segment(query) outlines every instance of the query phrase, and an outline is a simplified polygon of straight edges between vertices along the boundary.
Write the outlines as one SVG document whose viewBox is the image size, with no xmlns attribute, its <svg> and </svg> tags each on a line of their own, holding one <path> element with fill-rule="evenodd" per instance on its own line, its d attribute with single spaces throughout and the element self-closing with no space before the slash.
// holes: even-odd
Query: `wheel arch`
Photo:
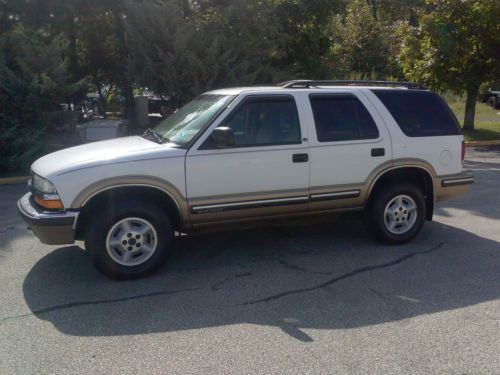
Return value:
<svg viewBox="0 0 500 375">
<path fill-rule="evenodd" d="M 185 221 L 187 217 L 185 211 L 185 203 L 180 201 L 173 193 L 160 186 L 149 184 L 122 184 L 124 183 L 102 187 L 94 191 L 86 196 L 79 205 L 80 213 L 78 220 L 75 227 L 76 231 L 76 239 L 81 239 L 91 214 L 96 209 L 111 202 L 123 199 L 129 199 L 134 196 L 154 202 L 167 211 L 173 222 L 175 229 L 180 230 L 186 225 Z"/>
<path fill-rule="evenodd" d="M 426 203 L 426 220 L 432 220 L 435 194 L 435 186 L 433 174 L 430 169 L 418 164 L 411 164 L 407 165 L 400 165 L 385 169 L 376 176 L 370 185 L 367 195 L 367 205 L 370 204 L 371 199 L 375 196 L 378 190 L 382 188 L 385 184 L 391 184 L 400 183 L 402 180 L 416 184 L 423 192 Z"/>
</svg>

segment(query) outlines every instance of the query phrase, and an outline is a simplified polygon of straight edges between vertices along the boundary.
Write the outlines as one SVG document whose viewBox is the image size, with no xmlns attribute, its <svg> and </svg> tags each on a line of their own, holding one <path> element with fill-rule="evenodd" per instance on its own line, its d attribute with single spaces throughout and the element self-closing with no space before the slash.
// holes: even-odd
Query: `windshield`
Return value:
<svg viewBox="0 0 500 375">
<path fill-rule="evenodd" d="M 209 123 L 212 119 L 234 96 L 205 94 L 198 97 L 189 102 L 156 126 L 154 130 L 170 142 L 181 144 L 186 144 L 190 142 L 197 133 Z"/>
</svg>

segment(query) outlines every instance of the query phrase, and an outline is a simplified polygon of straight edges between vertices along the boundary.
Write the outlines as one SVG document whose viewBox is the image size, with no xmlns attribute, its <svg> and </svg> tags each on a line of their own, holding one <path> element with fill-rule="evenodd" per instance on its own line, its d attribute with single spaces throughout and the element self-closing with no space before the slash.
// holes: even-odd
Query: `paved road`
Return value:
<svg viewBox="0 0 500 375">
<path fill-rule="evenodd" d="M 81 244 L 60 247 L 41 245 L 20 222 L 13 207 L 16 198 L 24 192 L 24 186 L 0 186 L 0 373 L 181 373 L 220 374 L 238 373 L 259 374 L 353 373 L 380 374 L 479 374 L 500 373 L 500 148 L 478 149 L 468 152 L 468 165 L 475 170 L 477 182 L 466 196 L 439 205 L 434 222 L 427 223 L 420 237 L 403 247 L 389 247 L 376 244 L 367 236 L 358 218 L 345 216 L 302 223 L 291 222 L 224 233 L 207 233 L 182 238 L 169 264 L 154 277 L 132 282 L 113 282 L 99 275 L 88 263 Z"/>
</svg>

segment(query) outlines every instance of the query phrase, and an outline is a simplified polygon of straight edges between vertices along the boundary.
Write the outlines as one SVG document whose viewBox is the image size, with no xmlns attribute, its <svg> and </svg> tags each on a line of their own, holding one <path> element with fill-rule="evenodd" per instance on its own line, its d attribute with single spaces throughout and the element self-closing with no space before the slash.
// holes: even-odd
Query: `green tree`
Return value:
<svg viewBox="0 0 500 375">
<path fill-rule="evenodd" d="M 395 43 L 391 34 L 392 26 L 384 24 L 374 17 L 374 11 L 372 7 L 363 0 L 355 0 L 349 5 L 345 15 L 337 15 L 331 19 L 329 27 L 331 43 L 326 63 L 333 76 L 341 78 L 384 79 L 401 75 L 400 69 L 393 57 L 392 49 Z M 377 8 L 380 3 L 376 3 Z"/>
<path fill-rule="evenodd" d="M 487 81 L 492 81 L 500 75 L 500 24 L 498 20 L 500 13 L 500 0 L 428 0 L 426 12 L 420 16 L 420 23 L 418 27 L 412 27 L 405 23 L 400 29 L 400 33 L 404 36 L 399 58 L 405 74 L 409 79 L 421 82 L 431 87 L 442 90 L 448 90 L 460 93 L 466 92 L 466 104 L 464 120 L 464 129 L 470 130 L 474 128 L 475 107 L 481 84 Z"/>
<path fill-rule="evenodd" d="M 378 20 L 382 20 L 386 22 L 393 23 L 399 20 L 405 20 L 413 22 L 417 19 L 419 9 L 421 9 L 425 2 L 425 0 L 363 0 L 370 8 L 373 18 Z"/>
<path fill-rule="evenodd" d="M 396 24 L 404 20 L 412 25 L 417 25 L 419 13 L 425 8 L 425 0 L 375 0 L 378 4 L 376 9 L 377 19 L 387 25 Z M 367 2 L 371 2 L 373 0 L 366 0 Z"/>
<path fill-rule="evenodd" d="M 0 171 L 12 170 L 29 164 L 35 156 L 43 150 L 44 146 L 40 138 L 41 133 L 51 129 L 55 131 L 60 129 L 61 122 L 60 113 L 56 112 L 59 104 L 65 102 L 67 97 L 80 89 L 81 82 L 73 82 L 67 70 L 68 61 L 61 56 L 65 46 L 65 39 L 59 36 L 46 41 L 43 33 L 25 29 L 22 25 L 18 25 L 10 31 L 0 35 Z"/>
<path fill-rule="evenodd" d="M 117 69 L 122 62 L 122 57 L 118 50 L 114 27 L 114 22 L 112 14 L 105 8 L 96 9 L 83 20 L 79 21 L 80 25 L 77 35 L 77 40 L 78 60 L 81 67 L 81 71 L 82 75 L 89 77 L 91 84 L 89 88 L 97 93 L 99 105 L 99 111 L 105 115 L 107 101 L 111 92 L 120 82 L 123 73 L 121 69 Z"/>
<path fill-rule="evenodd" d="M 129 73 L 129 51 L 125 23 L 128 0 L 32 0 L 28 1 L 4 0 L 0 4 L 0 21 L 5 20 L 7 26 L 12 23 L 12 18 L 26 27 L 36 30 L 42 30 L 47 40 L 62 35 L 65 40 L 63 55 L 68 59 L 67 70 L 73 80 L 77 81 L 89 77 L 88 86 L 82 86 L 82 90 L 74 93 L 70 100 L 76 105 L 91 90 L 96 90 L 100 97 L 101 107 L 105 104 L 106 88 L 111 87 L 118 87 L 125 98 L 125 113 L 128 117 L 129 123 L 133 132 L 134 118 L 133 80 Z"/>
<path fill-rule="evenodd" d="M 206 2 L 209 7 L 192 14 L 197 18 L 196 25 L 198 33 L 194 37 L 194 49 L 205 65 L 204 72 L 208 85 L 204 85 L 203 89 L 221 86 L 244 85 L 249 85 L 272 82 L 277 72 L 272 65 L 272 58 L 276 44 L 281 36 L 279 26 L 274 22 L 275 12 L 271 2 L 267 0 L 255 1 L 250 2 L 245 0 L 213 0 Z"/>
<path fill-rule="evenodd" d="M 158 94 L 170 97 L 174 103 L 181 104 L 204 91 L 222 86 L 243 85 L 270 82 L 273 78 L 270 55 L 275 42 L 275 25 L 269 22 L 270 12 L 263 2 L 233 1 L 200 1 L 189 9 L 189 17 L 186 17 L 186 8 L 181 2 L 174 0 L 167 0 L 160 2 L 148 0 L 138 3 L 130 3 L 127 12 L 127 31 L 130 54 L 130 69 L 139 86 L 146 87 Z"/>
<path fill-rule="evenodd" d="M 331 34 L 329 28 L 329 21 L 335 14 L 343 14 L 346 8 L 347 0 L 274 0 L 273 4 L 275 17 L 272 21 L 278 24 L 281 34 L 273 54 L 274 61 L 278 70 L 283 71 L 288 78 L 302 78 L 323 79 L 330 78 L 330 72 L 326 61 L 331 42 Z"/>
</svg>

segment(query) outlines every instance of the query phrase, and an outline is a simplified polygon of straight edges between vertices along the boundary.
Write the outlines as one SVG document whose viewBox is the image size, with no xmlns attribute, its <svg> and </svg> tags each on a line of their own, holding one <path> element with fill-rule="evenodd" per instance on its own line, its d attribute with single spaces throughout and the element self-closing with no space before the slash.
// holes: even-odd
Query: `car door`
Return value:
<svg viewBox="0 0 500 375">
<path fill-rule="evenodd" d="M 307 140 L 303 140 L 304 132 L 295 99 L 292 95 L 248 95 L 241 98 L 228 113 L 221 115 L 222 119 L 215 122 L 189 151 L 186 157 L 186 180 L 188 201 L 192 224 L 196 224 L 234 220 L 245 220 L 307 211 L 309 179 L 309 160 Z M 213 129 L 218 126 L 228 127 L 233 131 L 235 144 L 229 148 L 218 149 L 210 135 Z"/>
<path fill-rule="evenodd" d="M 392 151 L 390 137 L 386 127 L 376 110 L 359 89 L 351 92 L 317 92 L 306 95 L 310 105 L 307 112 L 309 116 L 308 121 L 311 127 L 310 146 L 310 178 L 311 210 L 316 211 L 344 208 L 351 208 L 362 207 L 369 187 L 369 182 L 376 172 L 390 164 Z"/>
<path fill-rule="evenodd" d="M 308 209 L 309 165 L 308 147 L 294 95 L 272 95 L 252 95 L 242 96 L 240 100 L 206 131 L 200 139 L 188 152 L 186 159 L 186 174 L 187 194 L 192 224 L 233 220 L 242 220 L 301 212 Z M 234 135 L 234 146 L 218 149 L 210 135 L 213 129 L 218 126 L 230 128 Z"/>
</svg>

